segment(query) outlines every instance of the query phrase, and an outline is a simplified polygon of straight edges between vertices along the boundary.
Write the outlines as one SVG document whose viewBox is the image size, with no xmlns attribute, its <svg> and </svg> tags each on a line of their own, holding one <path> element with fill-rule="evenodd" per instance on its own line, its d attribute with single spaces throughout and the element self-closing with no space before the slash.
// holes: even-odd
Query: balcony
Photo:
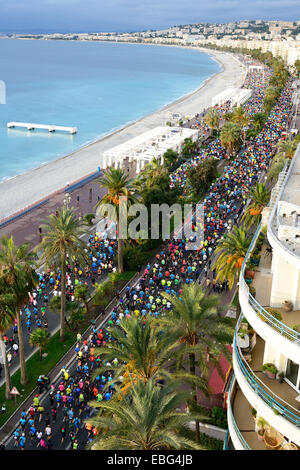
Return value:
<svg viewBox="0 0 300 470">
<path fill-rule="evenodd" d="M 266 308 L 270 307 L 270 301 L 272 284 L 272 280 L 273 276 L 271 272 L 271 255 L 267 252 L 266 245 L 263 245 L 261 252 L 261 257 L 260 262 L 254 277 L 252 286 L 254 287 L 256 292 L 255 297 L 256 301 L 262 306 L 266 309 Z M 300 324 L 300 310 L 295 310 L 290 312 L 286 312 L 283 308 L 275 308 L 282 315 L 282 323 L 292 329 L 293 325 Z"/>
<path fill-rule="evenodd" d="M 286 261 L 300 270 L 300 248 L 299 237 L 300 233 L 299 218 L 300 212 L 298 192 L 299 184 L 300 158 L 300 144 L 289 166 L 287 165 L 279 177 L 281 180 L 281 187 L 274 207 L 268 222 L 268 240 L 275 251 Z"/>
<path fill-rule="evenodd" d="M 231 440 L 235 450 L 266 450 L 264 442 L 258 439 L 255 429 L 255 422 L 251 412 L 251 406 L 242 392 L 236 381 L 232 386 L 228 401 L 228 412 L 227 410 L 230 440 L 228 436 L 228 451 L 230 449 Z"/>
<path fill-rule="evenodd" d="M 237 345 L 238 339 L 237 332 L 240 326 L 241 318 L 237 325 L 235 336 L 233 352 L 233 363 L 236 379 L 241 390 L 246 399 L 269 424 L 280 432 L 289 440 L 294 442 L 295 444 L 300 445 L 300 411 L 298 408 L 299 403 L 296 399 L 299 394 L 286 382 L 281 383 L 277 380 L 268 378 L 261 370 L 262 366 L 265 346 L 264 340 L 260 337 L 256 335 L 256 343 L 250 354 L 243 354 L 241 349 Z M 240 422 L 239 429 L 245 429 Z M 234 415 L 237 420 L 237 415 L 234 411 Z"/>
<path fill-rule="evenodd" d="M 271 260 L 267 256 L 263 248 L 259 266 L 252 283 L 256 290 L 255 297 L 250 293 L 249 287 L 245 280 L 245 275 L 246 265 L 256 245 L 260 232 L 260 225 L 254 235 L 242 267 L 239 282 L 239 300 L 243 314 L 255 330 L 264 340 L 269 342 L 282 351 L 291 359 L 296 362 L 299 362 L 300 352 L 300 333 L 292 329 L 293 326 L 300 323 L 300 312 L 296 311 L 287 313 L 280 309 L 282 316 L 282 321 L 278 320 L 266 310 L 263 306 L 268 307 L 270 303 L 270 295 L 272 283 L 272 275 L 270 269 Z"/>
</svg>

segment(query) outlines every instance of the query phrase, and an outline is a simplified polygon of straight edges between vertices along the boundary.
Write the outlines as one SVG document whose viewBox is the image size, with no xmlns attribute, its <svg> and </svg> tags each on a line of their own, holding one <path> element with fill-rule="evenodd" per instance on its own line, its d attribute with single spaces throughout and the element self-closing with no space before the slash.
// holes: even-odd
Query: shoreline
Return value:
<svg viewBox="0 0 300 470">
<path fill-rule="evenodd" d="M 164 125 L 168 119 L 165 113 L 179 112 L 183 115 L 192 117 L 211 105 L 211 99 L 214 95 L 237 82 L 241 85 L 243 81 L 244 68 L 234 55 L 216 51 L 207 51 L 202 48 L 192 48 L 207 54 L 221 66 L 221 70 L 205 80 L 197 89 L 167 104 L 158 110 L 144 116 L 135 121 L 126 124 L 102 137 L 98 138 L 67 155 L 59 157 L 21 174 L 2 180 L 0 186 L 2 196 L 0 210 L 0 220 L 5 219 L 17 213 L 60 190 L 91 173 L 101 166 L 101 155 L 104 151 L 128 140 L 159 125 Z M 167 45 L 163 47 L 178 47 L 180 46 Z"/>
<path fill-rule="evenodd" d="M 220 66 L 220 70 L 204 80 L 200 86 L 198 86 L 193 90 L 177 98 L 176 100 L 166 103 L 156 110 L 146 114 L 138 119 L 126 122 L 118 127 L 114 127 L 108 132 L 98 136 L 77 147 L 76 149 L 69 153 L 53 156 L 55 157 L 32 168 L 11 176 L 5 176 L 0 179 L 0 183 L 14 179 L 43 167 L 51 163 L 72 155 L 82 149 L 84 149 L 113 135 L 141 121 L 145 118 L 161 111 L 166 110 L 171 106 L 179 103 L 197 93 L 204 87 L 206 83 L 224 71 L 223 63 L 218 60 L 210 53 L 209 48 L 206 52 L 205 48 L 184 46 L 157 44 L 152 44 L 128 42 L 123 43 L 107 41 L 96 41 L 102 43 L 125 44 L 147 46 L 155 46 L 177 48 L 191 50 L 196 50 L 205 53 Z M 6 38 L 4 39 L 17 40 L 45 41 L 44 39 L 24 38 Z M 68 40 L 68 42 L 80 42 L 77 40 Z M 56 42 L 66 42 L 63 40 L 56 40 Z M 2 218 L 0 213 L 0 222 Z M 79 41 L 82 42 L 90 42 L 88 41 Z"/>
</svg>

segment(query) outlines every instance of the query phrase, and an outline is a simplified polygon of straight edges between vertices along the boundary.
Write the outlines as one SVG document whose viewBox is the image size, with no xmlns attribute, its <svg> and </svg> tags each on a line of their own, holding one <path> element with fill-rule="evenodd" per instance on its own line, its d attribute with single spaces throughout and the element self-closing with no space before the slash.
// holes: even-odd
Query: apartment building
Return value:
<svg viewBox="0 0 300 470">
<path fill-rule="evenodd" d="M 242 314 L 236 326 L 233 348 L 233 375 L 229 390 L 227 403 L 229 431 L 225 443 L 225 449 L 232 448 L 239 450 L 263 450 L 268 449 L 297 450 L 300 446 L 300 192 L 299 188 L 300 162 L 300 144 L 291 163 L 286 164 L 273 191 L 269 206 L 264 212 L 261 224 L 253 238 L 242 268 L 239 283 L 239 298 Z M 253 273 L 250 263 L 256 263 L 257 267 Z"/>
</svg>

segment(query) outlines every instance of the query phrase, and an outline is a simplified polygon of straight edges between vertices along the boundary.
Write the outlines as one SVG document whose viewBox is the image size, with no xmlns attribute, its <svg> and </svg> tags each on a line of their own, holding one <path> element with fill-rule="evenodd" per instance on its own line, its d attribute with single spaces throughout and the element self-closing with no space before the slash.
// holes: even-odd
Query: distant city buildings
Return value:
<svg viewBox="0 0 300 470">
<path fill-rule="evenodd" d="M 283 21 L 244 20 L 225 24 L 213 24 L 203 23 L 187 25 L 181 25 L 162 30 L 150 30 L 139 32 L 129 32 L 125 33 L 111 32 L 103 32 L 72 34 L 55 34 L 23 35 L 17 34 L 9 35 L 9 37 L 27 39 L 43 39 L 97 41 L 130 42 L 162 44 L 188 46 L 204 46 L 209 43 L 218 46 L 242 47 L 248 49 L 260 49 L 264 52 L 269 51 L 276 57 L 281 57 L 290 67 L 294 64 L 296 60 L 300 60 L 300 21 Z"/>
</svg>

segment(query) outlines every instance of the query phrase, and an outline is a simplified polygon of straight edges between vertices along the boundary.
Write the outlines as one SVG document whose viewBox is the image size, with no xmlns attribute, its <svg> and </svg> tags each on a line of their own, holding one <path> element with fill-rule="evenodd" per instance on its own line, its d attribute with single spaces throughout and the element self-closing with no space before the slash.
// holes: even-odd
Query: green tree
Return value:
<svg viewBox="0 0 300 470">
<path fill-rule="evenodd" d="M 121 204 L 121 198 L 127 198 L 127 206 L 129 206 L 137 201 L 136 195 L 136 191 L 133 184 L 133 180 L 128 178 L 128 176 L 120 169 L 110 168 L 105 171 L 104 175 L 95 181 L 99 184 L 101 188 L 104 188 L 108 191 L 96 205 L 97 211 L 100 216 L 107 214 L 107 205 L 113 206 L 115 213 L 110 215 L 114 216 L 117 227 L 118 251 L 118 266 L 119 272 L 124 272 L 123 253 L 123 245 L 124 241 L 120 232 L 119 222 L 123 212 L 120 208 Z"/>
<path fill-rule="evenodd" d="M 296 71 L 299 78 L 300 74 L 300 61 L 299 59 L 295 61 L 294 66 L 296 69 Z"/>
<path fill-rule="evenodd" d="M 13 300 L 14 309 L 18 327 L 19 352 L 21 376 L 21 384 L 27 384 L 27 375 L 24 348 L 23 333 L 20 314 L 20 310 L 29 300 L 29 293 L 35 288 L 38 283 L 38 278 L 35 270 L 36 266 L 36 254 L 30 251 L 28 242 L 16 247 L 12 235 L 10 238 L 6 237 L 2 237 L 0 244 L 0 274 L 5 281 Z"/>
<path fill-rule="evenodd" d="M 255 188 L 251 190 L 249 194 L 249 198 L 251 198 L 252 202 L 246 209 L 242 218 L 242 221 L 244 221 L 245 227 L 249 229 L 253 225 L 259 226 L 258 225 L 261 219 L 261 215 L 263 210 L 267 205 L 269 201 L 271 192 L 267 187 L 265 183 L 257 183 Z"/>
<path fill-rule="evenodd" d="M 256 113 L 251 116 L 251 123 L 257 133 L 261 132 L 264 126 L 267 119 L 267 117 L 265 113 Z"/>
<path fill-rule="evenodd" d="M 292 159 L 296 150 L 297 146 L 298 145 L 296 141 L 291 139 L 291 138 L 286 139 L 288 140 L 283 140 L 278 143 L 277 146 L 278 152 L 276 156 L 276 159 L 282 159 L 280 158 L 287 159 Z"/>
<path fill-rule="evenodd" d="M 248 125 L 249 123 L 249 116 L 245 110 L 242 106 L 237 106 L 239 107 L 234 107 L 232 113 L 231 121 L 235 123 L 240 127 L 243 127 Z"/>
<path fill-rule="evenodd" d="M 241 134 L 241 130 L 239 126 L 235 123 L 231 122 L 227 122 L 222 126 L 220 137 L 222 146 L 227 150 L 230 155 L 231 155 L 239 150 L 242 142 Z"/>
<path fill-rule="evenodd" d="M 292 159 L 297 148 L 298 144 L 297 140 L 292 140 L 290 137 L 289 139 L 280 141 L 277 145 L 277 149 L 278 151 L 274 158 L 270 169 L 268 173 L 268 180 L 272 180 L 277 179 L 279 174 L 283 169 L 287 160 L 291 160 Z"/>
<path fill-rule="evenodd" d="M 235 283 L 239 278 L 243 262 L 249 248 L 251 242 L 251 238 L 247 234 L 246 230 L 242 227 L 235 226 L 232 233 L 228 233 L 224 239 L 220 240 L 215 252 L 218 257 L 213 266 L 217 273 L 216 279 L 222 281 L 229 280 L 229 288 L 232 289 Z M 238 303 L 237 314 L 237 319 L 240 313 L 240 306 Z M 238 294 L 238 287 L 237 292 Z"/>
<path fill-rule="evenodd" d="M 34 346 L 38 347 L 40 354 L 40 362 L 42 359 L 42 355 L 45 350 L 46 350 L 49 343 L 50 337 L 50 333 L 45 329 L 40 328 L 36 328 L 30 335 L 29 339 L 29 343 L 33 346 Z"/>
<path fill-rule="evenodd" d="M 212 158 L 208 158 L 210 159 L 205 159 L 201 162 L 195 167 L 191 167 L 187 172 L 187 176 L 193 191 L 197 198 L 207 189 L 217 176 L 217 169 L 218 161 Z"/>
<path fill-rule="evenodd" d="M 70 331 L 74 332 L 78 330 L 85 319 L 86 315 L 85 309 L 81 306 L 79 302 L 66 300 L 65 305 L 65 322 Z M 61 308 L 61 303 L 60 298 L 57 296 L 52 298 L 49 304 L 49 309 L 55 313 L 59 313 Z"/>
<path fill-rule="evenodd" d="M 74 291 L 74 296 L 76 300 L 82 301 L 85 307 L 87 315 L 89 313 L 89 309 L 88 300 L 90 297 L 89 287 L 85 284 L 80 284 L 78 285 L 77 285 Z"/>
<path fill-rule="evenodd" d="M 281 91 L 284 87 L 289 78 L 289 73 L 285 66 L 283 62 L 281 62 L 277 57 L 273 62 L 273 73 L 271 78 L 269 82 L 270 85 L 279 88 Z"/>
<path fill-rule="evenodd" d="M 158 380 L 167 379 L 171 377 L 167 370 L 172 350 L 174 346 L 168 335 L 163 335 L 149 318 L 145 324 L 138 318 L 131 317 L 122 319 L 118 327 L 114 326 L 110 327 L 110 332 L 115 341 L 111 343 L 109 348 L 105 347 L 96 349 L 96 353 L 101 355 L 104 361 L 111 363 L 116 357 L 118 360 L 118 365 L 114 375 L 117 381 L 121 375 L 124 379 L 120 387 L 122 392 L 127 391 L 131 384 L 135 383 L 139 380 L 146 382 L 152 379 Z M 111 369 L 111 366 L 107 366 L 95 371 L 95 375 Z"/>
<path fill-rule="evenodd" d="M 103 402 L 91 402 L 91 405 L 98 408 L 100 412 L 94 418 L 89 418 L 88 422 L 97 427 L 100 432 L 91 445 L 91 450 L 146 450 L 153 451 L 163 449 L 167 450 L 176 449 L 201 449 L 200 445 L 185 437 L 182 431 L 187 428 L 188 424 L 193 418 L 204 419 L 201 415 L 190 415 L 177 410 L 186 398 L 186 394 L 175 391 L 166 386 L 160 387 L 152 380 L 145 382 L 139 380 L 136 384 L 133 380 L 130 389 L 132 393 L 124 395 L 117 389 L 113 399 Z"/>
<path fill-rule="evenodd" d="M 194 284 L 184 285 L 181 292 L 180 297 L 174 296 L 164 292 L 161 295 L 171 302 L 172 306 L 171 310 L 166 318 L 158 319 L 159 324 L 169 337 L 173 339 L 174 345 L 173 357 L 176 363 L 176 367 L 177 371 L 181 371 L 181 377 L 184 382 L 191 383 L 192 389 L 192 401 L 190 404 L 192 410 L 197 408 L 197 388 L 206 394 L 209 392 L 207 381 L 207 372 L 208 368 L 207 357 L 208 351 L 210 360 L 217 367 L 220 374 L 219 359 L 221 354 L 224 354 L 230 362 L 230 355 L 225 345 L 232 343 L 233 331 L 229 321 L 221 316 L 221 308 L 218 295 L 208 295 L 198 284 Z M 196 420 L 196 436 L 197 442 L 200 442 L 200 430 L 199 421 Z"/>
<path fill-rule="evenodd" d="M 270 99 L 271 100 L 276 101 L 280 95 L 280 90 L 275 86 L 271 86 L 267 88 L 265 92 L 265 97 Z"/>
<path fill-rule="evenodd" d="M 228 112 L 223 115 L 224 121 L 229 122 L 227 121 L 231 121 L 233 116 L 233 112 Z"/>
<path fill-rule="evenodd" d="M 220 116 L 218 112 L 215 108 L 210 108 L 207 112 L 204 119 L 205 123 L 207 124 L 210 129 L 218 131 L 220 122 Z"/>
<path fill-rule="evenodd" d="M 274 106 L 275 104 L 275 100 L 273 98 L 266 96 L 263 101 L 263 108 L 265 113 L 268 114 L 269 114 L 271 110 Z"/>
<path fill-rule="evenodd" d="M 140 183 L 140 188 L 147 188 L 149 189 L 155 187 L 159 187 L 162 181 L 167 180 L 169 183 L 169 176 L 168 169 L 163 165 L 161 163 L 159 159 L 154 158 L 152 161 L 145 165 L 141 174 L 138 179 Z"/>
<path fill-rule="evenodd" d="M 66 293 L 66 266 L 68 263 L 73 264 L 75 260 L 83 267 L 87 262 L 86 253 L 85 254 L 86 245 L 81 238 L 85 231 L 86 226 L 84 221 L 79 219 L 74 213 L 72 209 L 64 207 L 58 210 L 57 215 L 53 214 L 49 216 L 43 225 L 44 229 L 44 233 L 42 241 L 37 248 L 38 251 L 41 251 L 40 264 L 45 263 L 47 267 L 59 267 L 61 272 L 61 292 L 60 301 L 61 305 L 60 314 L 60 340 L 64 342 L 65 334 L 65 315 Z"/>
<path fill-rule="evenodd" d="M 3 336 L 8 329 L 13 325 L 15 317 L 15 312 L 13 302 L 14 302 L 13 295 L 5 293 L 5 282 L 0 282 L 1 287 L 0 302 L 0 347 L 4 366 L 5 380 L 5 395 L 6 399 L 10 399 L 11 397 L 10 391 L 12 387 L 11 380 L 7 358 L 6 349 L 3 339 Z"/>
<path fill-rule="evenodd" d="M 179 156 L 179 154 L 175 151 L 171 149 L 168 149 L 163 155 L 164 162 L 168 169 L 172 168 L 177 161 Z"/>
<path fill-rule="evenodd" d="M 187 138 L 183 140 L 185 141 L 184 142 L 181 150 L 181 154 L 183 158 L 188 159 L 194 156 L 198 146 L 197 142 L 193 142 L 191 138 Z"/>
</svg>

